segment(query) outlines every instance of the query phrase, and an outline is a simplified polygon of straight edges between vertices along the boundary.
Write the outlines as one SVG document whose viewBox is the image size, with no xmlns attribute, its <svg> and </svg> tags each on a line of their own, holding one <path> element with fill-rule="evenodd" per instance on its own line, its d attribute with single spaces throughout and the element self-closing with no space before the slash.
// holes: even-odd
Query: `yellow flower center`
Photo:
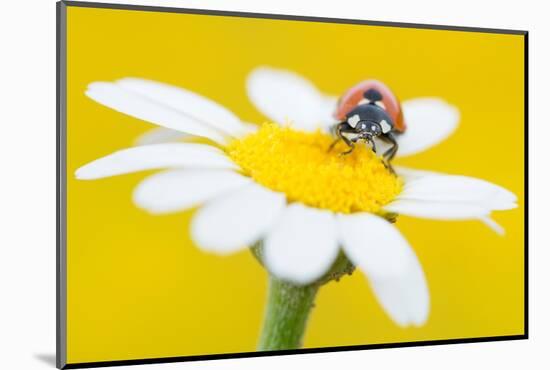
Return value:
<svg viewBox="0 0 550 370">
<path fill-rule="evenodd" d="M 231 142 L 226 149 L 229 156 L 243 169 L 244 173 L 259 183 L 275 191 L 285 193 L 289 202 L 298 201 L 310 206 L 345 213 L 365 211 L 375 213 L 381 213 L 381 207 L 393 200 L 402 188 L 402 181 L 388 171 L 379 157 L 374 154 L 371 149 L 364 145 L 357 145 L 354 151 L 348 155 L 340 156 L 341 153 L 349 149 L 345 144 L 340 142 L 331 151 L 327 151 L 334 138 L 320 131 L 311 133 L 299 131 L 273 124 L 264 124 L 258 131 L 241 139 Z"/>
</svg>

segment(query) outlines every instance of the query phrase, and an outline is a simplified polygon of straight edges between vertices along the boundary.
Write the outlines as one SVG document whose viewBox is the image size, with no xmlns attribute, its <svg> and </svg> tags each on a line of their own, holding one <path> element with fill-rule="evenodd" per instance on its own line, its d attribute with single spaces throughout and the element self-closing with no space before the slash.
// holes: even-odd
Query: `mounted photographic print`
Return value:
<svg viewBox="0 0 550 370">
<path fill-rule="evenodd" d="M 526 32 L 320 18 L 61 1 L 58 5 L 58 362 L 60 368 L 163 362 L 527 338 L 526 192 L 527 148 Z"/>
</svg>

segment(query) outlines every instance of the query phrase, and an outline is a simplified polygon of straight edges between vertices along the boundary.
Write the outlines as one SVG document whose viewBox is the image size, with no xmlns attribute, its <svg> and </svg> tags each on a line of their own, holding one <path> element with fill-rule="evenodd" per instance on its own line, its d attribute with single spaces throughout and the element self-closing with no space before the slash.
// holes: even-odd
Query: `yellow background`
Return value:
<svg viewBox="0 0 550 370">
<path fill-rule="evenodd" d="M 131 191 L 146 172 L 94 181 L 76 181 L 73 176 L 76 167 L 132 144 L 135 137 L 154 126 L 103 107 L 83 95 L 88 82 L 131 76 L 144 77 L 185 87 L 219 101 L 247 121 L 258 122 L 265 120 L 246 98 L 244 84 L 246 74 L 258 64 L 292 69 L 315 82 L 323 91 L 337 95 L 362 78 L 373 77 L 389 83 L 402 99 L 431 95 L 440 96 L 459 107 L 463 118 L 455 135 L 432 150 L 398 161 L 399 164 L 484 178 L 512 190 L 519 198 L 519 209 L 497 213 L 494 218 L 507 229 L 506 237 L 500 237 L 478 222 L 444 222 L 400 217 L 398 225 L 416 251 L 427 275 L 431 296 L 431 314 L 425 327 L 404 329 L 393 324 L 377 303 L 362 273 L 322 287 L 305 340 L 305 347 L 317 347 L 523 334 L 524 169 L 523 36 L 208 16 L 70 7 L 68 11 L 68 363 L 254 351 L 259 332 L 266 289 L 266 275 L 247 250 L 226 258 L 200 252 L 189 239 L 188 228 L 192 212 L 153 217 L 131 203 Z"/>
</svg>

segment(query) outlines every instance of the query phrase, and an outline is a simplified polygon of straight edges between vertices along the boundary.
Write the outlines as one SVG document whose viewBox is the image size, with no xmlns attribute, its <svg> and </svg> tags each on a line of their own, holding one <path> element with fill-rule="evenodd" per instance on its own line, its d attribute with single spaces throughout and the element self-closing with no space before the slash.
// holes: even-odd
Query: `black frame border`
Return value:
<svg viewBox="0 0 550 370">
<path fill-rule="evenodd" d="M 524 30 L 501 29 L 393 22 L 276 14 L 153 6 L 74 1 L 61 0 L 56 3 L 56 45 L 57 49 L 56 72 L 56 127 L 57 131 L 56 156 L 56 273 L 56 367 L 60 369 L 70 369 L 165 363 L 223 359 L 260 357 L 282 355 L 305 354 L 375 349 L 489 342 L 528 339 L 529 309 L 528 281 L 529 277 L 528 262 L 529 204 L 529 182 L 528 143 L 529 139 L 528 118 L 529 104 L 528 31 Z M 66 108 L 66 69 L 67 7 L 99 8 L 104 9 L 144 11 L 264 19 L 332 23 L 438 30 L 519 35 L 524 36 L 524 191 L 524 315 L 524 334 L 497 336 L 388 343 L 298 349 L 290 350 L 264 351 L 169 357 L 77 363 L 67 363 L 66 340 L 67 319 L 66 314 L 67 295 L 66 256 L 66 170 Z"/>
</svg>

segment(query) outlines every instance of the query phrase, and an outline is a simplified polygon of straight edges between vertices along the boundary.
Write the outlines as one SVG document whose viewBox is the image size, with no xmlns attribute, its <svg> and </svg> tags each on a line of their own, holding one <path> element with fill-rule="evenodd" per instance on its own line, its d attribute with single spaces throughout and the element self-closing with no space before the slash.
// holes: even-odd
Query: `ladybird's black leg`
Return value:
<svg viewBox="0 0 550 370">
<path fill-rule="evenodd" d="M 349 139 L 343 135 L 341 135 L 342 140 L 347 144 L 350 149 L 346 151 L 339 154 L 340 156 L 347 155 L 351 153 L 352 153 L 355 148 L 355 141 Z M 351 131 L 342 131 L 345 132 L 355 132 L 355 130 Z"/>
<path fill-rule="evenodd" d="M 341 156 L 347 155 L 352 153 L 354 151 L 355 147 L 355 141 L 352 141 L 344 137 L 343 138 L 343 139 L 350 148 L 350 149 L 346 151 L 339 154 Z"/>
<path fill-rule="evenodd" d="M 339 141 L 343 139 L 339 136 L 331 143 L 331 144 L 327 150 L 327 152 L 330 152 Z"/>
<path fill-rule="evenodd" d="M 389 169 L 391 173 L 395 174 L 395 172 L 391 164 L 391 161 L 394 157 L 398 149 L 398 144 L 396 140 L 394 135 L 390 132 L 386 133 L 386 134 L 379 136 L 385 140 L 383 141 L 389 142 L 393 146 L 387 150 L 383 155 L 384 161 L 385 166 Z"/>
<path fill-rule="evenodd" d="M 347 155 L 351 153 L 352 153 L 355 148 L 355 142 L 357 142 L 362 137 L 358 136 L 350 140 L 345 136 L 342 134 L 347 133 L 357 133 L 357 131 L 346 123 L 346 125 L 341 127 L 339 131 L 339 135 L 343 141 L 351 148 L 347 151 L 340 153 L 340 156 Z"/>
<path fill-rule="evenodd" d="M 387 150 L 383 155 L 384 158 L 389 162 L 394 158 L 396 153 L 397 153 L 398 148 L 398 144 L 395 137 L 392 132 L 389 132 L 382 136 L 384 139 L 392 144 L 392 147 Z"/>
<path fill-rule="evenodd" d="M 341 122 L 336 125 L 335 133 L 337 137 L 331 144 L 328 149 L 327 151 L 330 152 L 339 141 L 342 140 L 349 146 L 352 147 L 352 145 L 349 140 L 342 134 L 345 132 L 354 132 L 354 130 L 348 123 L 344 121 L 345 122 Z"/>
<path fill-rule="evenodd" d="M 343 125 L 347 125 L 347 122 L 340 122 L 333 127 L 336 127 L 332 130 L 333 132 L 337 137 L 331 144 L 328 149 L 327 152 L 330 152 L 339 141 L 343 139 L 343 137 L 341 133 L 341 130 Z"/>
<path fill-rule="evenodd" d="M 377 151 L 375 141 L 371 138 L 367 137 L 365 140 L 371 145 L 371 148 L 374 153 L 378 152 Z"/>
</svg>

